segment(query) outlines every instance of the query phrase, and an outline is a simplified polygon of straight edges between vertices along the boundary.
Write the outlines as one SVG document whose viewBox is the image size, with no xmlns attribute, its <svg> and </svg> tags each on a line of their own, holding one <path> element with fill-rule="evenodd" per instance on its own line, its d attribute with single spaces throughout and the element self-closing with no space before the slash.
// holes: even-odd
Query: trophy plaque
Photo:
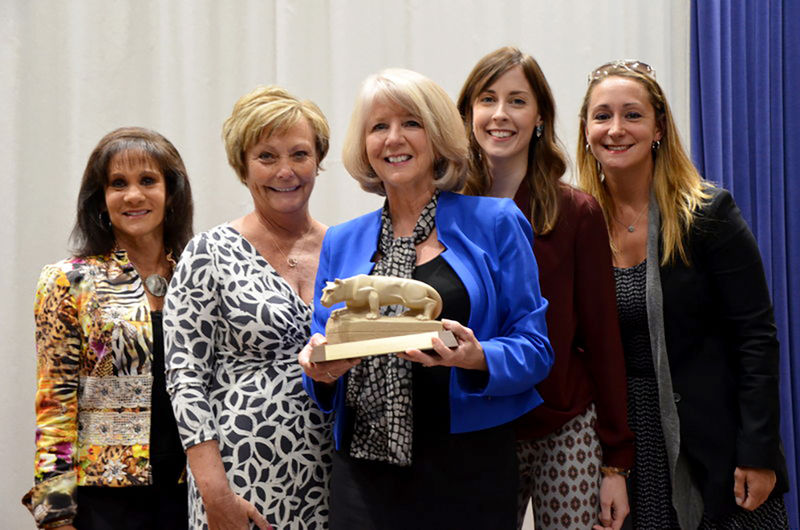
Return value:
<svg viewBox="0 0 800 530">
<path fill-rule="evenodd" d="M 447 347 L 454 348 L 458 344 L 452 332 L 443 330 L 441 322 L 434 320 L 441 312 L 442 302 L 439 293 L 429 285 L 413 279 L 362 275 L 330 281 L 323 290 L 320 301 L 326 308 L 343 301 L 347 307 L 332 312 L 326 325 L 327 344 L 315 346 L 309 360 L 318 362 L 391 353 L 414 349 L 426 350 L 432 348 L 431 338 L 440 338 Z M 408 309 L 399 316 L 382 316 L 379 308 L 387 305 L 402 305 Z"/>
</svg>

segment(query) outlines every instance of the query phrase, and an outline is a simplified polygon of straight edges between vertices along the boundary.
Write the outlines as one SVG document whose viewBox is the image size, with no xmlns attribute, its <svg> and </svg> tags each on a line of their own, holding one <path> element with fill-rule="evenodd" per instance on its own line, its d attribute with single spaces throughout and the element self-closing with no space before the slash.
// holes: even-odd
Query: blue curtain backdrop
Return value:
<svg viewBox="0 0 800 530">
<path fill-rule="evenodd" d="M 692 148 L 695 163 L 703 175 L 731 191 L 758 240 L 773 298 L 781 348 L 781 428 L 789 470 L 791 491 L 785 496 L 792 529 L 800 528 L 798 513 L 798 481 L 800 449 L 800 0 L 692 0 L 692 52 L 691 75 Z"/>
</svg>

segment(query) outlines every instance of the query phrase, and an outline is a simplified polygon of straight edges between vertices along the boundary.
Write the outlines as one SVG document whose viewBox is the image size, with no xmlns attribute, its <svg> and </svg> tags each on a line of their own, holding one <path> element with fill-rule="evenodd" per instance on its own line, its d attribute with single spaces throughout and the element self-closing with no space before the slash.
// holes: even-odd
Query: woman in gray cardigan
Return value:
<svg viewBox="0 0 800 530">
<path fill-rule="evenodd" d="M 636 436 L 636 458 L 629 486 L 632 521 L 634 528 L 788 528 L 781 494 L 788 489 L 785 462 L 779 435 L 778 346 L 772 308 L 757 244 L 729 193 L 703 180 L 683 150 L 667 101 L 651 67 L 638 61 L 618 61 L 600 66 L 589 75 L 589 85 L 582 105 L 578 157 L 581 186 L 598 200 L 606 217 L 611 241 L 619 313 L 628 377 L 629 423 Z"/>
</svg>

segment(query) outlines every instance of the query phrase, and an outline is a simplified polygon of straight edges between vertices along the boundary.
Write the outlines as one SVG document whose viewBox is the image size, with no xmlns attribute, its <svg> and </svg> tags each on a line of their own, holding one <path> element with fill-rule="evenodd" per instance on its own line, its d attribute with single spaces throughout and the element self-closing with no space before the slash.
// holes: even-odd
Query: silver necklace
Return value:
<svg viewBox="0 0 800 530">
<path fill-rule="evenodd" d="M 645 206 L 639 213 L 631 224 L 627 225 L 619 220 L 616 216 L 612 216 L 613 219 L 622 226 L 630 233 L 635 232 L 635 226 L 638 222 L 649 205 L 647 203 Z"/>
<path fill-rule="evenodd" d="M 156 297 L 162 297 L 167 293 L 168 283 L 165 277 L 158 274 L 150 274 L 144 281 L 144 287 L 150 294 Z"/>
</svg>

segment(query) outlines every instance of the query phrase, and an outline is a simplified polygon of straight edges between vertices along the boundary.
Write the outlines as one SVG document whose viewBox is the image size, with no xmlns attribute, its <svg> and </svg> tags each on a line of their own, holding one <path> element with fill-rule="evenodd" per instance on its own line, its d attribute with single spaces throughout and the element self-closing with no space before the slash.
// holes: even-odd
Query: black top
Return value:
<svg viewBox="0 0 800 530">
<path fill-rule="evenodd" d="M 450 368 L 442 366 L 426 367 L 418 363 L 413 363 L 412 370 L 413 394 L 414 434 L 415 442 L 427 434 L 448 434 L 450 424 L 449 401 Z M 440 255 L 430 261 L 415 267 L 412 277 L 433 287 L 442 296 L 443 308 L 438 320 L 443 318 L 456 321 L 467 326 L 470 313 L 470 302 L 466 288 L 449 264 Z"/>
<path fill-rule="evenodd" d="M 163 485 L 176 484 L 182 475 L 186 461 L 169 397 L 166 390 L 164 358 L 163 320 L 162 311 L 151 311 L 151 317 L 153 332 L 153 356 L 151 365 L 153 379 L 151 409 L 150 452 L 152 476 L 152 485 Z"/>
<path fill-rule="evenodd" d="M 413 459 L 411 466 L 405 467 L 349 457 L 349 435 L 353 427 L 345 427 L 341 449 L 334 454 L 330 526 L 332 530 L 359 528 L 404 529 L 411 527 L 420 529 L 477 528 L 514 528 L 516 520 L 517 490 L 517 463 L 513 427 L 510 423 L 486 429 L 456 434 L 450 434 L 450 378 L 452 369 L 448 367 L 425 367 L 418 363 L 412 363 Z M 468 325 L 470 311 L 470 301 L 465 287 L 449 264 L 440 256 L 415 268 L 412 277 L 434 287 L 443 299 L 443 310 L 441 316 Z"/>
<path fill-rule="evenodd" d="M 622 341 L 624 346 L 627 377 L 642 377 L 650 379 L 656 379 L 650 342 L 650 335 L 646 303 L 646 260 L 630 268 L 613 268 L 616 285 L 617 304 Z"/>
</svg>

